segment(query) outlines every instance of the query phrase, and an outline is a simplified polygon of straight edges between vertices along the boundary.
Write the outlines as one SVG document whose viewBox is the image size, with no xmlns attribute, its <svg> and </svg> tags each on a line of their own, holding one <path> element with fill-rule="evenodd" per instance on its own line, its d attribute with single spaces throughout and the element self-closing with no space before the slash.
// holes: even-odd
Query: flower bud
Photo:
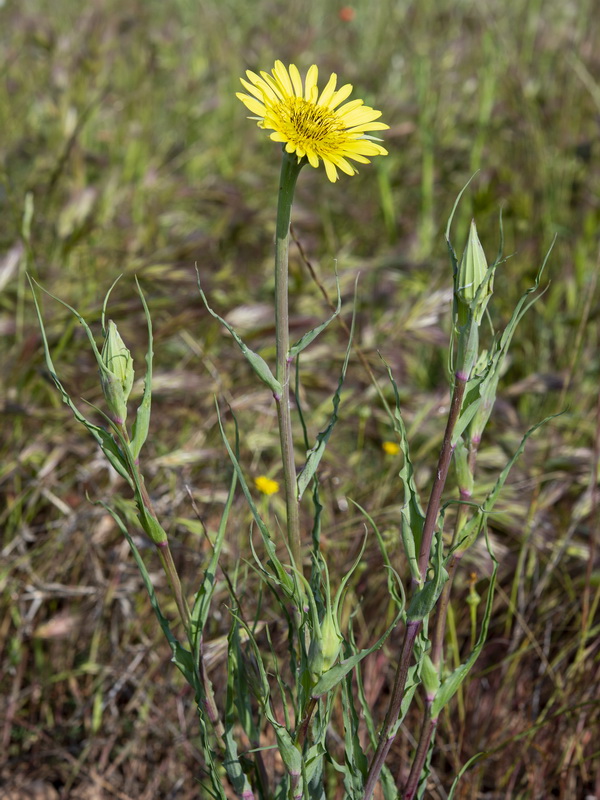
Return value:
<svg viewBox="0 0 600 800">
<path fill-rule="evenodd" d="M 461 328 L 467 323 L 469 315 L 469 309 L 471 309 L 475 323 L 479 325 L 493 291 L 493 273 L 486 278 L 488 271 L 488 266 L 483 248 L 478 237 L 474 219 L 471 223 L 467 244 L 456 277 L 455 291 L 457 299 L 458 311 L 458 324 Z M 486 285 L 481 287 L 485 280 Z"/>
<path fill-rule="evenodd" d="M 309 665 L 311 673 L 314 679 L 317 680 L 336 663 L 343 640 L 337 623 L 330 608 L 328 609 L 319 628 L 314 632 L 309 653 Z"/>
<path fill-rule="evenodd" d="M 468 451 L 461 436 L 455 446 L 454 455 L 454 463 L 459 491 L 462 498 L 470 498 L 473 492 L 474 478 L 468 463 Z"/>
<path fill-rule="evenodd" d="M 133 361 L 130 352 L 125 345 L 114 322 L 109 320 L 107 333 L 101 353 L 103 367 L 100 371 L 101 385 L 110 414 L 115 423 L 120 425 L 124 424 L 127 414 L 127 401 L 132 388 L 134 378 Z"/>
<path fill-rule="evenodd" d="M 154 544 L 158 546 L 163 546 L 169 541 L 166 533 L 158 521 L 141 502 L 138 505 L 138 518 L 143 529 Z"/>
<path fill-rule="evenodd" d="M 329 670 L 335 663 L 338 657 L 343 639 L 340 633 L 337 622 L 334 618 L 332 613 L 329 610 L 324 617 L 321 627 L 322 641 L 323 665 L 323 672 Z"/>
<path fill-rule="evenodd" d="M 423 659 L 421 670 L 421 677 L 427 696 L 428 700 L 432 701 L 435 697 L 440 687 L 440 679 L 438 670 L 434 665 L 429 654 L 426 654 Z"/>
</svg>

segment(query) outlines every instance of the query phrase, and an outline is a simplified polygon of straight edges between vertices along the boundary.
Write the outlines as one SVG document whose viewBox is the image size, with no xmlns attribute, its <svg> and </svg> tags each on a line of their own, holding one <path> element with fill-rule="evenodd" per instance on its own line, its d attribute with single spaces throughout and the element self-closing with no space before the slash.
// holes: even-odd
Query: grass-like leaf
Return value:
<svg viewBox="0 0 600 800">
<path fill-rule="evenodd" d="M 485 536 L 487 549 L 493 564 L 492 572 L 489 584 L 485 610 L 478 639 L 468 659 L 451 673 L 442 683 L 436 694 L 431 710 L 432 717 L 437 718 L 442 709 L 447 705 L 467 676 L 480 654 L 486 640 L 493 607 L 493 600 L 498 566 L 498 562 L 493 553 L 486 528 Z"/>
<path fill-rule="evenodd" d="M 250 491 L 238 460 L 228 440 L 224 430 L 217 402 L 215 402 L 219 427 L 223 441 L 227 450 L 243 492 L 262 537 L 270 561 L 276 573 L 277 580 L 289 597 L 297 597 L 297 584 L 285 570 L 278 557 L 268 529 L 258 510 Z"/>
<path fill-rule="evenodd" d="M 305 334 L 294 344 L 290 348 L 288 356 L 291 359 L 295 358 L 298 354 L 314 341 L 317 337 L 339 314 L 341 310 L 341 295 L 338 277 L 336 268 L 335 276 L 336 278 L 337 300 L 337 304 L 336 308 L 330 317 L 324 322 Z"/>
<path fill-rule="evenodd" d="M 224 725 L 225 729 L 224 741 L 225 745 L 225 766 L 228 777 L 236 794 L 244 800 L 253 800 L 254 794 L 240 762 L 235 732 L 236 716 L 235 712 L 236 708 L 242 706 L 244 715 L 251 715 L 250 700 L 250 693 L 244 679 L 241 663 L 242 659 L 239 638 L 239 624 L 234 620 L 228 636 L 227 685 Z M 247 730 L 247 725 L 242 726 Z"/>
<path fill-rule="evenodd" d="M 442 533 L 440 529 L 435 537 L 435 545 L 433 549 L 432 562 L 434 573 L 433 577 L 429 580 L 425 582 L 424 586 L 413 594 L 406 613 L 407 620 L 414 622 L 427 618 L 435 606 L 443 588 L 444 584 L 448 578 L 448 574 L 444 566 Z"/>
<path fill-rule="evenodd" d="M 498 477 L 493 488 L 488 494 L 485 500 L 479 507 L 477 512 L 462 530 L 460 539 L 452 549 L 446 559 L 447 562 L 454 553 L 463 552 L 470 547 L 477 538 L 484 525 L 485 517 L 491 513 L 512 468 L 522 453 L 529 437 L 549 421 L 561 414 L 555 414 L 547 417 L 529 429 L 522 438 L 519 446 Z"/>
<path fill-rule="evenodd" d="M 258 377 L 270 388 L 274 395 L 281 396 L 283 390 L 281 384 L 272 373 L 270 368 L 266 362 L 261 356 L 250 349 L 247 346 L 229 323 L 211 308 L 200 284 L 199 272 L 197 270 L 199 291 L 207 311 L 227 329 L 234 339 L 246 359 Z"/>
<path fill-rule="evenodd" d="M 301 499 L 306 488 L 314 476 L 325 451 L 327 443 L 338 419 L 338 412 L 341 399 L 341 394 L 349 361 L 354 330 L 356 310 L 356 294 L 349 340 L 337 388 L 332 400 L 333 409 L 329 422 L 325 430 L 317 435 L 316 443 L 309 452 L 304 466 L 297 479 L 297 491 L 298 499 Z"/>
<path fill-rule="evenodd" d="M 394 410 L 390 415 L 393 428 L 400 440 L 400 446 L 403 456 L 403 464 L 398 475 L 402 481 L 404 492 L 404 501 L 402 512 L 401 534 L 412 577 L 419 582 L 421 581 L 417 558 L 420 546 L 425 516 L 414 476 L 414 468 L 410 456 L 410 449 L 405 424 L 402 416 L 400 398 L 398 388 L 390 367 L 384 362 L 394 394 L 395 405 Z"/>
<path fill-rule="evenodd" d="M 379 639 L 369 648 L 364 649 L 340 662 L 332 667 L 322 675 L 313 688 L 312 695 L 315 698 L 321 697 L 332 689 L 353 669 L 367 656 L 381 648 L 401 617 L 401 611 L 396 616 L 393 622 Z"/>
</svg>

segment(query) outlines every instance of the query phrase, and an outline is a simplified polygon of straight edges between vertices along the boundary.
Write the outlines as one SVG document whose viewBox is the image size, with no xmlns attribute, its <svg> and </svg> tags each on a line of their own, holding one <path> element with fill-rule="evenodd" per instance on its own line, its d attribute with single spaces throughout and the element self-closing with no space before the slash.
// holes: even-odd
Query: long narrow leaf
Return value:
<svg viewBox="0 0 600 800">
<path fill-rule="evenodd" d="M 320 500 L 318 472 L 314 473 L 313 480 L 313 487 L 312 498 L 314 511 L 311 535 L 313 556 L 311 569 L 310 586 L 320 614 L 324 614 L 325 608 L 321 592 L 321 579 L 320 564 L 317 556 L 320 551 L 321 523 L 321 517 L 323 506 Z M 300 357 L 299 355 L 296 367 L 295 392 L 298 415 L 302 429 L 305 451 L 309 450 L 310 446 L 308 436 L 308 431 L 302 406 L 299 377 L 300 373 Z"/>
<path fill-rule="evenodd" d="M 235 331 L 232 326 L 211 308 L 200 284 L 200 280 L 198 270 L 198 285 L 199 291 L 207 311 L 225 327 L 232 336 L 250 365 L 259 378 L 270 388 L 274 395 L 281 396 L 283 390 L 280 382 L 276 380 L 265 360 L 259 355 L 246 346 L 241 338 Z"/>
<path fill-rule="evenodd" d="M 318 434 L 315 444 L 308 454 L 307 460 L 297 480 L 297 495 L 300 500 L 306 488 L 315 474 L 326 448 L 327 443 L 338 419 L 338 411 L 341 399 L 341 394 L 349 361 L 354 330 L 356 307 L 356 299 L 348 344 L 337 388 L 332 400 L 333 409 L 326 429 Z"/>
<path fill-rule="evenodd" d="M 403 464 L 398 475 L 403 482 L 404 496 L 404 502 L 402 513 L 401 533 L 413 579 L 421 581 L 417 560 L 417 553 L 419 552 L 425 515 L 420 499 L 414 476 L 414 468 L 410 456 L 409 444 L 405 425 L 401 412 L 401 405 L 398 387 L 389 365 L 384 361 L 394 394 L 395 406 L 394 411 L 390 416 L 393 427 L 400 440 L 400 446 L 403 456 Z"/>
<path fill-rule="evenodd" d="M 372 527 L 375 533 L 387 572 L 387 576 L 388 590 L 399 612 L 403 611 L 406 601 L 406 594 L 400 577 L 393 567 L 389 558 L 383 537 L 376 523 L 369 513 L 359 504 L 350 498 L 350 502 L 362 513 Z"/>
<path fill-rule="evenodd" d="M 269 558 L 276 572 L 276 576 L 282 587 L 290 597 L 294 597 L 298 585 L 286 572 L 276 554 L 274 545 L 267 527 L 260 514 L 252 496 L 237 458 L 225 434 L 218 406 L 216 402 L 217 419 L 222 438 L 238 478 L 240 485 L 262 537 Z"/>
<path fill-rule="evenodd" d="M 432 704 L 431 713 L 433 718 L 437 718 L 442 709 L 447 705 L 467 676 L 480 654 L 486 640 L 493 607 L 493 600 L 498 566 L 498 562 L 493 553 L 486 528 L 486 543 L 489 555 L 493 563 L 493 568 L 488 589 L 487 600 L 479 636 L 474 648 L 468 659 L 451 673 L 442 683 Z"/>
<path fill-rule="evenodd" d="M 221 518 L 216 538 L 212 546 L 212 554 L 204 575 L 201 587 L 196 596 L 191 614 L 192 637 L 198 646 L 209 615 L 211 601 L 216 587 L 216 573 L 225 538 L 227 524 L 234 497 L 237 480 L 237 475 L 234 470 L 228 494 Z"/>
<path fill-rule="evenodd" d="M 461 538 L 450 553 L 463 552 L 474 542 L 481 527 L 483 518 L 491 513 L 495 504 L 512 468 L 524 450 L 528 438 L 542 426 L 562 413 L 548 416 L 532 427 L 524 434 L 517 449 L 499 476 L 492 490 L 490 491 L 485 500 L 481 505 L 478 513 L 463 529 Z"/>
<path fill-rule="evenodd" d="M 227 684 L 224 724 L 225 732 L 224 736 L 225 750 L 225 766 L 228 777 L 236 794 L 244 800 L 253 800 L 254 794 L 240 762 L 234 730 L 236 722 L 235 708 L 244 705 L 244 714 L 252 714 L 249 707 L 250 699 L 250 694 L 243 678 L 243 670 L 241 666 L 241 655 L 239 639 L 239 625 L 235 620 L 228 635 Z"/>
<path fill-rule="evenodd" d="M 316 698 L 320 697 L 330 691 L 353 669 L 366 657 L 378 649 L 381 648 L 401 617 L 399 612 L 393 622 L 379 639 L 370 648 L 364 649 L 352 656 L 346 658 L 332 667 L 320 677 L 312 691 L 312 696 Z"/>
<path fill-rule="evenodd" d="M 443 542 L 441 529 L 439 530 L 435 539 L 435 547 L 432 561 L 434 572 L 433 578 L 427 581 L 422 588 L 415 592 L 411 599 L 406 615 L 408 621 L 414 622 L 423 620 L 427 618 L 435 606 L 445 583 L 448 579 L 448 573 L 444 567 L 443 558 Z"/>
<path fill-rule="evenodd" d="M 335 275 L 336 279 L 337 297 L 337 307 L 329 318 L 324 322 L 302 336 L 301 339 L 291 346 L 288 355 L 290 359 L 294 358 L 312 342 L 340 313 L 341 309 L 341 298 L 339 282 L 336 269 Z"/>
<path fill-rule="evenodd" d="M 293 783 L 301 779 L 302 769 L 302 755 L 296 746 L 289 730 L 278 721 L 270 702 L 270 689 L 261 654 L 255 639 L 248 625 L 232 611 L 232 615 L 246 632 L 250 646 L 254 654 L 258 671 L 258 678 L 262 685 L 262 695 L 260 699 L 261 707 L 265 716 L 273 728 L 281 758 Z"/>
</svg>

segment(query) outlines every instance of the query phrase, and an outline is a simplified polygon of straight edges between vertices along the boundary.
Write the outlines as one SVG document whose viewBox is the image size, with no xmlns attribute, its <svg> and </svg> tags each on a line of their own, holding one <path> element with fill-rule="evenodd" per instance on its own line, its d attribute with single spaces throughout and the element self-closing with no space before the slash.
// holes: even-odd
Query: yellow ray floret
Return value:
<svg viewBox="0 0 600 800">
<path fill-rule="evenodd" d="M 350 175 L 358 172 L 348 159 L 361 163 L 369 163 L 369 157 L 388 154 L 386 149 L 372 139 L 367 132 L 388 129 L 388 125 L 377 121 L 381 114 L 358 99 L 346 102 L 353 89 L 351 83 L 336 89 L 337 75 L 333 73 L 320 95 L 317 86 L 318 70 L 315 65 L 311 66 L 303 80 L 296 66 L 292 64 L 287 68 L 281 61 L 276 61 L 271 74 L 263 71 L 258 75 L 250 70 L 246 72 L 247 79 L 240 80 L 247 93 L 236 93 L 238 97 L 254 115 L 260 128 L 271 130 L 270 139 L 284 144 L 288 153 L 297 155 L 299 160 L 305 157 L 315 169 L 322 159 L 329 180 L 335 182 L 338 178 L 338 169 Z"/>
</svg>

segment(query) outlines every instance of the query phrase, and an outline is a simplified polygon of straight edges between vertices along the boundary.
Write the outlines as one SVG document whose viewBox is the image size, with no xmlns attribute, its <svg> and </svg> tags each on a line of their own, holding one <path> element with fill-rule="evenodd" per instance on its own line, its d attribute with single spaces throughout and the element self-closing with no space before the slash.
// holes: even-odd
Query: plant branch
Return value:
<svg viewBox="0 0 600 800">
<path fill-rule="evenodd" d="M 306 739 L 310 721 L 318 702 L 317 698 L 310 698 L 305 710 L 296 735 L 296 745 L 301 752 L 302 750 Z"/>
<path fill-rule="evenodd" d="M 420 547 L 418 562 L 422 586 L 426 579 L 434 532 L 438 518 L 442 494 L 446 481 L 453 451 L 452 436 L 461 411 L 468 377 L 456 373 L 452 399 L 434 481 L 426 513 Z M 389 706 L 379 738 L 378 745 L 369 770 L 363 800 L 370 800 L 380 773 L 395 736 L 392 730 L 400 716 L 407 675 L 416 639 L 422 624 L 422 620 L 415 620 L 407 624 Z"/>
<path fill-rule="evenodd" d="M 453 452 L 452 439 L 453 433 L 460 414 L 467 384 L 468 376 L 463 377 L 456 374 L 454 388 L 446 427 L 437 467 L 436 474 L 427 508 L 423 529 L 418 564 L 422 583 L 425 582 L 431 550 L 433 537 L 438 518 L 442 494 L 446 481 Z"/>
<path fill-rule="evenodd" d="M 413 800 L 417 791 L 420 777 L 424 767 L 431 740 L 437 726 L 438 719 L 431 716 L 431 701 L 428 701 L 425 712 L 425 717 L 415 755 L 409 776 L 402 794 L 402 800 Z"/>
</svg>

